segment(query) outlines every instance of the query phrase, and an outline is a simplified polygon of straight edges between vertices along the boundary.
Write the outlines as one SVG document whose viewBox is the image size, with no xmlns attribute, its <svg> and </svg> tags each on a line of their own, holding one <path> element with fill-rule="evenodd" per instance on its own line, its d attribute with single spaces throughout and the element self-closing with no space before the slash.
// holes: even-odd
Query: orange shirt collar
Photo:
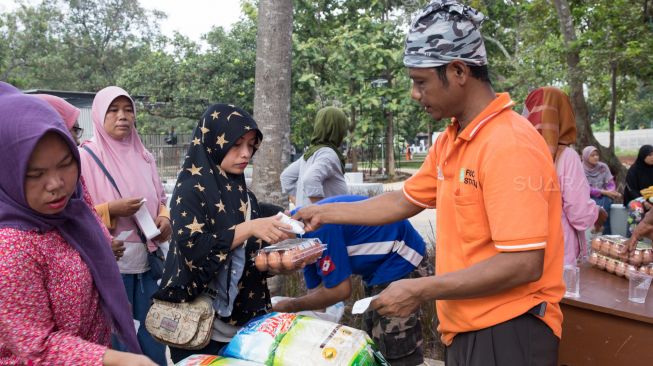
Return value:
<svg viewBox="0 0 653 366">
<path fill-rule="evenodd" d="M 508 93 L 497 93 L 495 99 L 478 115 L 470 123 L 457 137 L 468 141 L 472 139 L 481 128 L 495 116 L 507 108 L 511 108 L 516 104 L 511 99 Z M 456 119 L 452 117 L 452 122 L 448 127 L 448 132 L 454 136 L 455 136 L 459 125 Z"/>
</svg>

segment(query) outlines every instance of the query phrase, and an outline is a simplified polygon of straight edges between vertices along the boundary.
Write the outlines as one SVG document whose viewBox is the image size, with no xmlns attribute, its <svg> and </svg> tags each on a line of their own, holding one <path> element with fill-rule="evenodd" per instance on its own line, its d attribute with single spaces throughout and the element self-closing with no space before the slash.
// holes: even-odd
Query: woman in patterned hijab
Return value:
<svg viewBox="0 0 653 366">
<path fill-rule="evenodd" d="M 244 171 L 262 140 L 262 134 L 251 116 L 242 109 L 229 105 L 217 104 L 208 108 L 199 122 L 171 200 L 171 214 L 173 226 L 172 241 L 160 289 L 153 297 L 161 300 L 175 302 L 189 301 L 206 292 L 214 296 L 213 306 L 217 314 L 210 343 L 206 348 L 192 351 L 170 347 L 173 361 L 177 362 L 191 354 L 217 354 L 221 347 L 230 340 L 238 329 L 249 320 L 270 311 L 271 307 L 266 281 L 267 273 L 258 272 L 254 265 L 254 256 L 261 247 L 289 238 L 280 228 L 291 229 L 274 217 L 260 218 L 258 203 L 255 196 L 247 189 Z"/>
</svg>

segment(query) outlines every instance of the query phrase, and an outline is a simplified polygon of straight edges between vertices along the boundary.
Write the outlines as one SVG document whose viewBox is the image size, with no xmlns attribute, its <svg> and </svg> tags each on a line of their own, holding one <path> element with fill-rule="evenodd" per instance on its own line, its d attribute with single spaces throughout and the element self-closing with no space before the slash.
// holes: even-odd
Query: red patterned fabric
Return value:
<svg viewBox="0 0 653 366">
<path fill-rule="evenodd" d="M 0 230 L 0 365 L 102 365 L 102 358 L 110 342 L 110 329 L 101 307 L 99 296 L 89 269 L 75 250 L 54 230 L 45 233 L 29 232 L 6 228 Z M 85 194 L 86 202 L 90 203 L 90 198 Z"/>
</svg>

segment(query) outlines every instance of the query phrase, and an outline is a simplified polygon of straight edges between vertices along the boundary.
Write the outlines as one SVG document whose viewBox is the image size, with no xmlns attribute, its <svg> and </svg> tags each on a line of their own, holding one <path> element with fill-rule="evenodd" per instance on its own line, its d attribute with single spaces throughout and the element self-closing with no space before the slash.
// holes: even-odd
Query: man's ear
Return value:
<svg viewBox="0 0 653 366">
<path fill-rule="evenodd" d="M 450 80 L 457 83 L 462 86 L 467 82 L 467 79 L 470 75 L 470 70 L 468 66 L 462 61 L 458 60 L 455 60 L 448 64 L 448 70 L 450 74 Z"/>
</svg>

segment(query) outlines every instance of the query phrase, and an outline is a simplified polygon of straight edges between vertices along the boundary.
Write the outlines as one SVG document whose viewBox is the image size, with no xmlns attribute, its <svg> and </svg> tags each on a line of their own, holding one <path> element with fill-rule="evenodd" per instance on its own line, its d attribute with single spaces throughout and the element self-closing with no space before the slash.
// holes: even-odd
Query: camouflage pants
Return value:
<svg viewBox="0 0 653 366">
<path fill-rule="evenodd" d="M 422 364 L 424 361 L 423 346 L 423 339 L 421 323 L 421 310 L 418 311 L 405 318 L 380 316 L 376 311 L 366 312 L 363 318 L 365 329 L 374 341 L 390 365 L 395 366 L 413 366 Z M 426 257 L 418 268 L 404 278 L 418 278 L 428 275 Z M 384 284 L 370 287 L 365 286 L 365 296 L 367 297 L 376 295 L 382 292 L 389 284 Z"/>
</svg>

